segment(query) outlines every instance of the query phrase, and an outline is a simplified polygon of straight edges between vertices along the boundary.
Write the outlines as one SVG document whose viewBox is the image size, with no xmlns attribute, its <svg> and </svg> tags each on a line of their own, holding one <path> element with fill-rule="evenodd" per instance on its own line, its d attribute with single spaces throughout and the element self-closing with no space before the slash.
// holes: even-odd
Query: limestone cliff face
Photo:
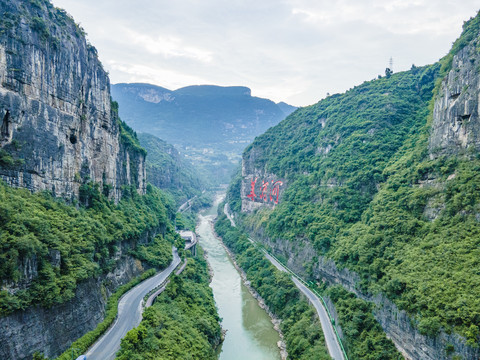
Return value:
<svg viewBox="0 0 480 360">
<path fill-rule="evenodd" d="M 438 359 L 447 360 L 451 358 L 445 351 L 446 345 L 451 344 L 455 347 L 455 353 L 463 359 L 478 359 L 480 355 L 479 349 L 466 345 L 466 339 L 459 335 L 454 333 L 449 334 L 443 331 L 433 338 L 423 335 L 413 326 L 415 322 L 405 311 L 401 310 L 391 301 L 382 294 L 373 295 L 362 292 L 357 285 L 361 278 L 355 273 L 346 268 L 339 268 L 333 260 L 317 255 L 315 250 L 307 240 L 295 243 L 281 239 L 272 240 L 266 237 L 261 230 L 254 235 L 277 254 L 287 259 L 287 265 L 298 274 L 308 277 L 305 265 L 315 259 L 315 264 L 310 271 L 315 279 L 324 281 L 330 284 L 340 284 L 347 290 L 354 293 L 357 297 L 375 304 L 374 316 L 384 330 L 387 335 L 406 359 L 415 360 L 434 360 Z M 328 301 L 327 305 L 335 318 L 336 311 L 333 303 Z"/>
<path fill-rule="evenodd" d="M 252 147 L 250 151 L 246 152 L 242 159 L 242 179 L 240 193 L 242 201 L 242 212 L 249 213 L 259 208 L 264 207 L 274 208 L 281 200 L 282 195 L 286 186 L 286 180 L 255 166 L 255 162 L 257 158 L 261 157 L 260 150 Z"/>
<path fill-rule="evenodd" d="M 269 238 L 264 232 L 265 224 L 258 223 L 254 226 L 248 221 L 244 221 L 243 226 L 250 226 L 249 231 L 277 254 L 288 260 L 288 266 L 297 273 L 333 284 L 340 284 L 349 291 L 354 293 L 360 298 L 372 302 L 376 305 L 374 315 L 388 336 L 392 339 L 396 346 L 407 359 L 450 359 L 454 355 L 464 359 L 479 359 L 480 351 L 477 347 L 468 345 L 467 340 L 455 332 L 440 331 L 437 335 L 429 337 L 420 333 L 414 317 L 399 308 L 383 294 L 379 293 L 374 295 L 360 291 L 360 276 L 347 268 L 342 268 L 331 259 L 319 255 L 309 239 L 298 237 L 294 241 L 280 238 Z M 434 101 L 433 119 L 428 145 L 429 154 L 432 159 L 442 155 L 450 156 L 477 154 L 480 150 L 480 117 L 479 113 L 480 85 L 480 68 L 479 35 L 454 56 L 451 69 L 442 81 L 438 94 Z M 275 177 L 265 171 L 262 162 L 269 161 L 262 152 L 261 144 L 255 143 L 244 153 L 242 167 L 242 181 L 240 194 L 242 202 L 242 212 L 248 214 L 260 207 L 267 205 L 256 199 L 252 199 L 247 196 L 253 190 L 258 196 L 258 184 L 252 187 L 251 182 L 257 179 Z M 424 216 L 432 222 L 443 209 L 445 200 L 441 194 L 427 201 Z M 430 179 L 420 182 L 420 186 L 430 186 L 442 189 L 444 184 L 438 179 Z M 319 149 L 316 154 L 325 155 L 331 150 L 331 145 Z M 446 349 L 453 345 L 455 354 L 448 354 Z M 242 225 L 242 216 L 236 216 L 236 221 Z M 325 186 L 338 186 L 333 181 Z M 292 171 L 292 175 L 301 176 L 299 172 Z M 454 173 L 446 181 L 455 178 Z M 312 264 L 310 268 L 306 269 L 306 264 Z M 286 179 L 295 178 L 289 174 Z M 330 303 L 332 314 L 334 307 Z M 284 140 L 288 135 L 282 134 Z M 320 196 L 315 200 L 322 201 Z M 279 131 L 275 135 L 280 138 Z M 296 185 L 291 181 L 292 188 Z"/>
<path fill-rule="evenodd" d="M 113 187 L 111 195 L 117 200 L 121 197 L 120 189 L 122 185 L 134 185 L 141 194 L 145 192 L 145 177 L 144 154 L 128 146 L 121 141 L 117 114 L 111 109 L 110 86 L 109 79 L 98 58 L 96 49 L 88 44 L 82 31 L 64 11 L 54 8 L 48 1 L 0 1 L 0 11 L 3 15 L 0 30 L 0 149 L 7 152 L 17 161 L 15 165 L 0 166 L 0 177 L 12 186 L 25 187 L 33 191 L 48 190 L 57 195 L 69 197 L 78 195 L 80 183 L 88 179 Z"/>
<path fill-rule="evenodd" d="M 479 69 L 480 57 L 475 43 L 470 43 L 454 56 L 452 63 L 452 68 L 442 82 L 438 96 L 435 100 L 432 129 L 429 144 L 429 151 L 432 158 L 445 154 L 454 154 L 463 153 L 470 147 L 476 151 L 480 151 L 480 131 L 479 104 L 480 82 Z"/>
<path fill-rule="evenodd" d="M 51 358 L 58 356 L 70 346 L 73 340 L 77 339 L 89 331 L 93 330 L 104 318 L 107 299 L 116 289 L 144 271 L 142 264 L 128 254 L 134 243 L 122 242 L 115 257 L 116 265 L 112 271 L 99 277 L 89 279 L 79 284 L 75 292 L 75 297 L 65 303 L 48 308 L 38 306 L 29 308 L 24 311 L 18 311 L 1 318 L 0 325 L 0 359 L 31 359 L 33 354 L 38 351 Z M 138 241 L 142 243 L 147 243 L 159 232 L 165 231 L 159 228 L 145 233 Z"/>
</svg>

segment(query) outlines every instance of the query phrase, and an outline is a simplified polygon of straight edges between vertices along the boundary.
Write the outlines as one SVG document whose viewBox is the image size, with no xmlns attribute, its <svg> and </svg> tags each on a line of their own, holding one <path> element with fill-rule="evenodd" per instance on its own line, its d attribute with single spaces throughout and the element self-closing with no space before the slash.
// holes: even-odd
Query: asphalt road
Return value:
<svg viewBox="0 0 480 360">
<path fill-rule="evenodd" d="M 152 277 L 147 279 L 133 288 L 123 295 L 118 304 L 118 315 L 116 320 L 112 327 L 90 348 L 86 354 L 88 360 L 110 360 L 115 358 L 115 354 L 119 350 L 121 339 L 125 336 L 127 332 L 140 324 L 142 317 L 142 313 L 141 304 L 144 296 L 151 290 L 167 279 L 180 262 L 180 259 L 176 250 L 173 250 L 173 260 L 169 267 Z"/>
<path fill-rule="evenodd" d="M 327 348 L 331 357 L 335 360 L 344 360 L 344 356 L 336 337 L 333 327 L 326 311 L 320 299 L 302 283 L 296 278 L 292 275 L 292 280 L 302 293 L 304 293 L 315 308 L 319 317 L 324 335 Z M 286 272 L 288 271 L 277 261 L 265 251 L 264 253 L 267 258 L 275 267 L 281 271 Z"/>
<path fill-rule="evenodd" d="M 324 335 L 327 348 L 331 357 L 335 360 L 343 360 L 345 359 L 334 330 L 326 310 L 319 298 L 296 278 L 293 275 L 291 278 L 302 293 L 304 293 L 315 308 L 319 317 Z M 282 264 L 281 264 L 267 252 L 264 249 L 263 252 L 267 259 L 279 270 L 283 272 L 288 272 Z M 226 204 L 224 208 L 224 212 L 235 228 L 235 225 L 228 210 L 228 204 Z M 249 238 L 250 242 L 254 243 L 254 241 Z"/>
</svg>

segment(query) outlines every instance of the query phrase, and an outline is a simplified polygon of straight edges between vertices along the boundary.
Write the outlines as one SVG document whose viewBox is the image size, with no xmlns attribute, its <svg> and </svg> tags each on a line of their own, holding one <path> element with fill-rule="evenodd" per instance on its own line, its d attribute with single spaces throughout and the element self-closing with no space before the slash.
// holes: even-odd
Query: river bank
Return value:
<svg viewBox="0 0 480 360">
<path fill-rule="evenodd" d="M 238 270 L 220 240 L 215 234 L 212 227 L 217 211 L 217 207 L 220 200 L 218 197 L 213 206 L 199 215 L 196 232 L 199 236 L 201 246 L 206 250 L 208 262 L 213 273 L 212 281 L 210 285 L 213 291 L 219 314 L 222 319 L 222 326 L 226 331 L 225 338 L 219 354 L 219 360 L 239 360 L 248 358 L 254 360 L 275 359 L 280 360 L 286 358 L 281 355 L 278 345 L 282 340 L 278 332 L 274 327 L 275 322 L 260 305 L 258 300 L 245 284 L 244 276 Z"/>
</svg>

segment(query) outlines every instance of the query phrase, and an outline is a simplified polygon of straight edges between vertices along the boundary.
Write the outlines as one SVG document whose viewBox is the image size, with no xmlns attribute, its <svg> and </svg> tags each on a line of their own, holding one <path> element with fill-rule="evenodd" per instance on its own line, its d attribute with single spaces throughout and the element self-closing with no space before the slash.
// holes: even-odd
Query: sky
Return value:
<svg viewBox="0 0 480 360">
<path fill-rule="evenodd" d="M 412 64 L 419 66 L 434 63 L 446 54 L 461 31 L 463 22 L 476 15 L 480 7 L 478 0 L 226 0 L 53 0 L 54 5 L 65 9 L 86 30 L 88 41 L 98 49 L 99 56 L 113 83 L 128 82 L 146 82 L 174 90 L 185 86 L 207 84 L 226 86 L 246 86 L 252 89 L 252 95 L 300 106 L 316 103 L 327 95 L 342 92 L 385 73 L 392 57 L 394 72 L 408 70 Z"/>
</svg>

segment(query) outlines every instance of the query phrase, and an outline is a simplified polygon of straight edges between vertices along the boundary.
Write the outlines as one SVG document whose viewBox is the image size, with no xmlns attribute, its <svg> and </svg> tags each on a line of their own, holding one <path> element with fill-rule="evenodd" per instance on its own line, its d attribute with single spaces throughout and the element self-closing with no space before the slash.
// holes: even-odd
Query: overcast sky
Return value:
<svg viewBox="0 0 480 360">
<path fill-rule="evenodd" d="M 302 106 L 315 103 L 329 93 L 341 92 L 383 73 L 392 56 L 394 71 L 407 70 L 414 64 L 418 66 L 433 63 L 446 54 L 454 40 L 460 35 L 463 22 L 476 14 L 480 7 L 479 0 L 226 0 L 52 0 L 55 5 L 65 9 L 84 27 L 90 41 L 98 50 L 101 61 L 109 72 L 112 83 L 127 82 L 147 82 L 173 90 L 185 86 L 198 84 L 239 85 L 251 87 L 253 95 Z"/>
</svg>

